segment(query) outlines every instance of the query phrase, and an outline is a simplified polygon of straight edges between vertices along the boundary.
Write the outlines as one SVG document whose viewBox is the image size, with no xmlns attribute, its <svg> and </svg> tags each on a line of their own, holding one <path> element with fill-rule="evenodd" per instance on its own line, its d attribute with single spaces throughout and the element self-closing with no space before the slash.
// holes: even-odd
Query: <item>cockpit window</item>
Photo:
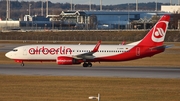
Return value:
<svg viewBox="0 0 180 101">
<path fill-rule="evenodd" d="M 14 52 L 18 51 L 18 49 L 13 49 Z"/>
</svg>

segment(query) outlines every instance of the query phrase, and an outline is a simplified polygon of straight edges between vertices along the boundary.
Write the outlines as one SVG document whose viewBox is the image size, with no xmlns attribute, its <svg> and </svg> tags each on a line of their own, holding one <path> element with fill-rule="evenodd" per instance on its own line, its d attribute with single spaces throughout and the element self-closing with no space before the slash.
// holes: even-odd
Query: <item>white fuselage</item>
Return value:
<svg viewBox="0 0 180 101">
<path fill-rule="evenodd" d="M 47 45 L 31 45 L 21 46 L 14 49 L 6 54 L 6 56 L 11 58 L 12 59 L 17 59 L 27 60 L 25 59 L 32 60 L 55 60 L 60 56 L 65 56 L 72 57 L 77 55 L 80 54 L 86 53 L 92 51 L 92 50 L 94 47 L 94 45 L 54 45 L 48 44 L 50 45 L 45 44 Z M 102 57 L 106 57 L 123 53 L 128 51 L 135 46 L 131 45 L 101 45 L 99 48 L 98 52 L 97 52 L 92 55 L 96 58 Z"/>
</svg>

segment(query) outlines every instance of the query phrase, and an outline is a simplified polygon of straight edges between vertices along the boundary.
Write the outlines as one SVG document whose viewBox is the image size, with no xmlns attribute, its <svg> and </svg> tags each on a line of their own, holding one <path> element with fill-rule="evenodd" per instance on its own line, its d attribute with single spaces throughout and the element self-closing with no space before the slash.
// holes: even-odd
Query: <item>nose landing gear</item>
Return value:
<svg viewBox="0 0 180 101">
<path fill-rule="evenodd" d="M 21 66 L 24 66 L 24 63 L 22 61 Z"/>
</svg>

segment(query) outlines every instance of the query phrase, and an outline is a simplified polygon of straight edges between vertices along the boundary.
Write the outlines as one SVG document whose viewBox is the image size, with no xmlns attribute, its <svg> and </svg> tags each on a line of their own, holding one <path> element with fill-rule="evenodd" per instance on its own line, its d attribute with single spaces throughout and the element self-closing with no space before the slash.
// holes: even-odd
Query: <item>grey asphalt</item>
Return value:
<svg viewBox="0 0 180 101">
<path fill-rule="evenodd" d="M 0 74 L 3 75 L 31 75 L 50 76 L 77 76 L 96 77 L 113 77 L 132 78 L 176 78 L 180 79 L 180 68 L 159 67 L 119 67 L 97 66 L 86 68 L 80 66 L 82 65 L 74 66 L 68 66 L 50 65 L 46 65 L 42 64 L 37 65 L 27 64 L 23 67 L 22 67 L 18 64 L 16 65 L 0 65 Z"/>
</svg>

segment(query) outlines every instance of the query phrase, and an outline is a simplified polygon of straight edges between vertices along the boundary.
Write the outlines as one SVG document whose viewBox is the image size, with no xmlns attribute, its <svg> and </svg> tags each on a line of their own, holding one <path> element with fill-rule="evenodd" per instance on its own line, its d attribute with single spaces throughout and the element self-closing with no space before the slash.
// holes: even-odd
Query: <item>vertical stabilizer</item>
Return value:
<svg viewBox="0 0 180 101">
<path fill-rule="evenodd" d="M 170 15 L 165 15 L 160 18 L 160 19 L 155 25 L 148 33 L 140 42 L 138 45 L 147 46 L 159 46 L 163 45 L 163 44 L 165 37 L 168 26 L 169 21 L 170 19 Z"/>
</svg>

